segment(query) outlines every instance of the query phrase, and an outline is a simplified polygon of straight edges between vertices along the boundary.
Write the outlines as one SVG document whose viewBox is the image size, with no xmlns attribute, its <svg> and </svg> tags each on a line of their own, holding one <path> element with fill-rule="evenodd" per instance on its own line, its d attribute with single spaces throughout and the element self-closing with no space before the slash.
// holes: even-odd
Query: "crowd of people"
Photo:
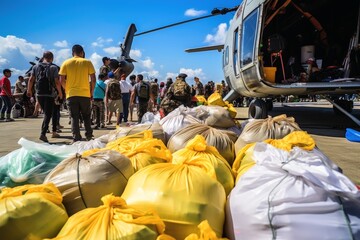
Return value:
<svg viewBox="0 0 360 240">
<path fill-rule="evenodd" d="M 140 124 L 145 112 L 160 112 L 161 118 L 181 105 L 193 107 L 197 96 L 201 95 L 207 98 L 215 91 L 225 96 L 229 90 L 224 81 L 220 84 L 215 84 L 212 80 L 203 85 L 198 76 L 194 78 L 194 85 L 189 85 L 186 81 L 187 75 L 181 72 L 174 81 L 170 76 L 165 82 L 159 82 L 156 78 L 150 81 L 145 81 L 142 74 L 127 76 L 123 70 L 119 61 L 104 56 L 102 60 L 103 64 L 100 68 L 97 75 L 94 67 L 91 61 L 85 58 L 85 52 L 82 46 L 76 44 L 72 48 L 72 57 L 64 61 L 60 67 L 53 64 L 54 56 L 52 52 L 46 50 L 37 64 L 33 65 L 27 76 L 19 76 L 12 93 L 10 78 L 11 74 L 11 69 L 3 69 L 3 76 L 0 80 L 0 106 L 1 112 L 0 121 L 15 121 L 11 116 L 12 106 L 21 99 L 27 99 L 33 106 L 31 117 L 37 117 L 40 110 L 44 114 L 39 139 L 48 143 L 47 133 L 51 133 L 53 138 L 60 137 L 61 128 L 60 121 L 60 110 L 62 105 L 69 111 L 69 123 L 71 127 L 73 142 L 82 140 L 80 129 L 84 124 L 86 140 L 91 140 L 93 136 L 93 130 L 103 128 L 112 123 L 113 114 L 116 118 L 115 125 L 119 126 L 132 120 L 135 106 L 137 110 L 137 120 Z M 49 131 L 50 120 L 52 124 L 52 132 Z M 129 81 L 125 80 L 129 76 Z"/>
</svg>

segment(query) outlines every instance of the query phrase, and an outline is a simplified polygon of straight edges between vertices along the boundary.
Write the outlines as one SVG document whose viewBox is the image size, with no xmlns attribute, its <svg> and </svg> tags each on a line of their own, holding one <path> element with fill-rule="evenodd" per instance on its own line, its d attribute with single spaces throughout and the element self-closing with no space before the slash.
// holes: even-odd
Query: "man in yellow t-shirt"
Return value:
<svg viewBox="0 0 360 240">
<path fill-rule="evenodd" d="M 95 70 L 91 61 L 85 58 L 85 52 L 81 45 L 74 45 L 72 48 L 72 53 L 73 57 L 64 61 L 59 71 L 60 81 L 66 93 L 67 104 L 71 120 L 71 125 L 73 137 L 73 142 L 80 141 L 82 138 L 80 132 L 79 121 L 79 117 L 81 113 L 83 119 L 85 128 L 85 136 L 88 141 L 92 139 L 91 116 L 91 101 L 96 79 L 95 76 Z M 88 81 L 90 76 L 90 82 Z"/>
</svg>

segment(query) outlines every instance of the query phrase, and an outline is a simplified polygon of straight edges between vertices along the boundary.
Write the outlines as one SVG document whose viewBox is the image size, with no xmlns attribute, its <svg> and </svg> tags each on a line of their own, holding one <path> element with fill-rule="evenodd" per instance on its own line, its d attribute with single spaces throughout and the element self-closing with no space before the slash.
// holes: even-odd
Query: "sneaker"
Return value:
<svg viewBox="0 0 360 240">
<path fill-rule="evenodd" d="M 1 121 L 6 119 L 3 117 L 0 118 Z"/>
<path fill-rule="evenodd" d="M 15 121 L 15 120 L 11 118 L 7 118 L 6 117 L 5 122 L 10 122 Z"/>
<path fill-rule="evenodd" d="M 50 129 L 49 131 L 48 129 L 46 133 L 50 133 Z"/>
<path fill-rule="evenodd" d="M 99 128 L 99 126 L 94 126 L 93 129 L 98 130 Z"/>
<path fill-rule="evenodd" d="M 105 128 L 105 124 L 101 124 L 100 128 L 101 126 L 101 128 Z"/>
<path fill-rule="evenodd" d="M 54 132 L 52 132 L 52 138 L 59 138 L 60 136 L 58 133 Z"/>
<path fill-rule="evenodd" d="M 42 135 L 38 138 L 42 141 L 45 142 L 49 142 L 46 136 L 44 135 Z"/>
</svg>

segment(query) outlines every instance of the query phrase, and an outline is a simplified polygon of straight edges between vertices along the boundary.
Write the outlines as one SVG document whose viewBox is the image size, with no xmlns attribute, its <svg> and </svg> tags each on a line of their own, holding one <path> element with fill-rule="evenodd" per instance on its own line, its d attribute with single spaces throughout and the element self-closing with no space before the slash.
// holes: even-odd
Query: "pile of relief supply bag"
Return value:
<svg viewBox="0 0 360 240">
<path fill-rule="evenodd" d="M 101 239 L 112 240 L 119 239 L 190 240 L 245 239 L 360 239 L 360 193 L 354 184 L 342 174 L 340 169 L 317 148 L 314 139 L 300 128 L 293 118 L 283 115 L 247 121 L 241 125 L 235 119 L 236 111 L 231 104 L 224 102 L 218 93 L 214 93 L 199 106 L 192 108 L 181 106 L 161 119 L 152 113 L 144 114 L 143 123 L 129 127 L 121 127 L 89 142 L 78 142 L 72 145 L 51 145 L 44 143 L 34 143 L 23 138 L 19 140 L 20 148 L 0 158 L 0 237 L 6 239 Z"/>
</svg>

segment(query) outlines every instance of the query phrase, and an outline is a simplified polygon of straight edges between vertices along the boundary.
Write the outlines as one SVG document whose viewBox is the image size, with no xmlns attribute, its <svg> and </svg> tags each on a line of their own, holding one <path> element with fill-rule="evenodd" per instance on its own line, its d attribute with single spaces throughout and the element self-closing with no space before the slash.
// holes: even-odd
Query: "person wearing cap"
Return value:
<svg viewBox="0 0 360 240">
<path fill-rule="evenodd" d="M 84 122 L 85 130 L 86 140 L 91 140 L 93 136 L 93 130 L 91 126 L 91 100 L 93 97 L 93 89 L 94 89 L 96 80 L 94 67 L 91 61 L 85 58 L 85 53 L 83 47 L 77 44 L 72 47 L 72 53 L 73 57 L 64 61 L 59 71 L 60 81 L 66 93 L 66 99 L 71 119 L 71 127 L 73 138 L 73 142 L 80 141 L 81 139 L 79 117 L 81 113 Z M 90 85 L 89 82 L 89 76 L 90 78 Z"/>
<path fill-rule="evenodd" d="M 108 74 L 111 70 L 109 65 L 110 63 L 110 58 L 106 57 L 103 57 L 102 59 L 103 65 L 100 67 L 99 72 L 100 73 L 104 74 L 106 77 Z"/>
<path fill-rule="evenodd" d="M 176 79 L 176 81 L 171 85 L 166 94 L 160 106 L 160 114 L 162 118 L 172 111 L 177 108 L 181 105 L 183 105 L 186 107 L 190 107 L 191 105 L 191 87 L 187 84 L 185 80 L 187 76 L 186 74 L 182 73 L 180 73 Z"/>
<path fill-rule="evenodd" d="M 10 117 L 12 106 L 12 102 L 14 102 L 14 98 L 11 92 L 11 83 L 9 79 L 11 76 L 11 72 L 13 72 L 9 69 L 4 69 L 3 71 L 3 75 L 4 75 L 0 80 L 0 89 L 1 87 L 0 97 L 2 101 L 2 105 L 1 112 L 0 120 L 3 120 L 7 122 L 13 121 L 15 120 Z"/>
</svg>

